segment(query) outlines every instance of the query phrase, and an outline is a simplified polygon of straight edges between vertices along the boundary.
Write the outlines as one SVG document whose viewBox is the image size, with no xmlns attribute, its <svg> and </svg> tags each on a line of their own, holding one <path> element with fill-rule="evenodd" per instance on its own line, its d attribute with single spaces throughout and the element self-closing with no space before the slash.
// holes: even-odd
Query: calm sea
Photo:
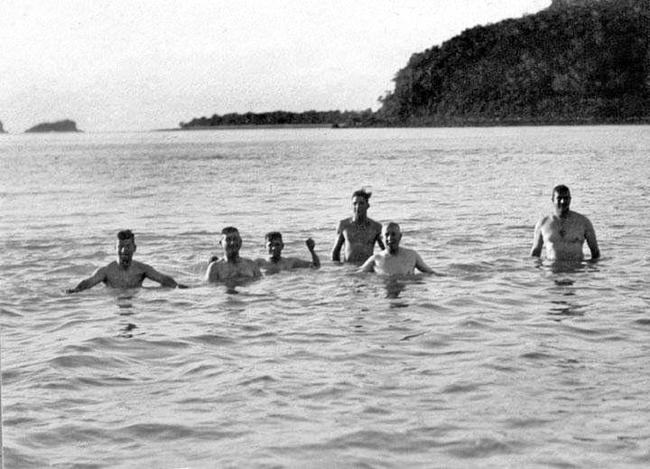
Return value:
<svg viewBox="0 0 650 469">
<path fill-rule="evenodd" d="M 0 136 L 1 340 L 3 442 L 5 467 L 209 468 L 214 467 L 647 467 L 650 463 L 650 175 L 648 126 L 434 129 L 286 129 Z M 350 194 L 361 186 L 373 191 L 369 215 L 380 222 L 396 221 L 404 228 L 403 246 L 417 249 L 430 266 L 446 276 L 390 280 L 334 265 L 328 260 L 338 220 L 350 215 Z M 303 240 L 313 236 L 324 267 L 270 276 L 228 292 L 222 285 L 206 285 L 202 279 L 210 255 L 219 254 L 218 232 L 229 224 L 242 231 L 244 257 L 264 256 L 264 232 L 278 230 L 285 234 L 285 254 L 309 259 Z M 600 262 L 561 269 L 528 258 L 535 221 L 549 211 L 552 186 L 565 182 L 573 191 L 573 209 L 591 218 L 604 256 Z M 126 227 L 136 232 L 137 257 L 192 288 L 184 290 L 161 289 L 153 282 L 133 291 L 114 291 L 101 285 L 73 296 L 63 292 L 114 258 L 115 232 Z"/>
</svg>

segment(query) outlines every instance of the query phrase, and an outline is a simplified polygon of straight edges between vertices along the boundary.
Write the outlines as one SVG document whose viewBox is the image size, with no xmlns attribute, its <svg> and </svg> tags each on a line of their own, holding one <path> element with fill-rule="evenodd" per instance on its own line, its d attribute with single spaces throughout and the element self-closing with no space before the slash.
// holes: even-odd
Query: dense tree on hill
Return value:
<svg viewBox="0 0 650 469">
<path fill-rule="evenodd" d="M 650 3 L 643 0 L 557 0 L 551 7 L 537 14 L 470 29 L 441 45 L 413 55 L 406 66 L 395 77 L 395 89 L 384 96 L 376 117 L 388 125 L 441 125 L 522 122 L 528 123 L 615 122 L 650 120 Z"/>
<path fill-rule="evenodd" d="M 278 111 L 262 113 L 255 113 L 249 112 L 244 114 L 232 113 L 221 115 L 216 114 L 211 117 L 196 118 L 186 123 L 181 121 L 180 128 L 185 129 L 226 126 L 283 125 L 332 125 L 357 126 L 372 120 L 372 110 L 368 109 L 364 111 L 316 111 L 312 110 L 300 113 L 295 113 L 283 111 Z"/>
</svg>

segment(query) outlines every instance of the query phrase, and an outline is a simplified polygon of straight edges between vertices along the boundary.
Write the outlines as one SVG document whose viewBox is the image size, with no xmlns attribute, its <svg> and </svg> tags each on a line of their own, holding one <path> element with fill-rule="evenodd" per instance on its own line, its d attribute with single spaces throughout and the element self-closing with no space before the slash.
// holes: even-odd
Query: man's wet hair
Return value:
<svg viewBox="0 0 650 469">
<path fill-rule="evenodd" d="M 135 241 L 133 232 L 131 230 L 127 229 L 128 230 L 122 230 L 117 233 L 117 237 L 119 241 L 131 239 Z"/>
<path fill-rule="evenodd" d="M 366 199 L 367 202 L 370 198 L 372 194 L 371 192 L 368 192 L 364 189 L 359 189 L 352 194 L 352 198 L 357 197 L 362 197 Z"/>
<path fill-rule="evenodd" d="M 281 233 L 276 231 L 272 231 L 265 234 L 265 241 L 274 241 L 272 240 L 278 239 L 282 242 L 283 242 Z"/>
<path fill-rule="evenodd" d="M 393 227 L 397 228 L 400 233 L 401 233 L 401 228 L 399 224 L 391 221 L 382 226 L 382 231 L 386 232 L 389 228 Z"/>
<path fill-rule="evenodd" d="M 556 193 L 561 194 L 569 194 L 570 196 L 570 191 L 568 187 L 565 184 L 561 184 L 554 187 L 552 193 L 552 198 Z"/>
<path fill-rule="evenodd" d="M 232 233 L 236 233 L 239 234 L 239 230 L 236 227 L 230 226 L 223 228 L 221 232 L 222 235 L 227 235 Z"/>
</svg>

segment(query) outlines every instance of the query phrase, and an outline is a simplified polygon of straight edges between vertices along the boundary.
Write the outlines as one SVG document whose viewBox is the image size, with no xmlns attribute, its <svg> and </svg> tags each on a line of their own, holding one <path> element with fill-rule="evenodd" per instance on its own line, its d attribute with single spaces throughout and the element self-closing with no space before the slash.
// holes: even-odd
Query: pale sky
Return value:
<svg viewBox="0 0 650 469">
<path fill-rule="evenodd" d="M 70 118 L 84 131 L 141 130 L 177 127 L 179 123 L 197 117 L 237 112 L 377 109 L 377 98 L 393 87 L 392 77 L 407 63 L 410 56 L 447 40 L 466 29 L 538 12 L 549 5 L 551 0 L 247 0 L 136 1 L 132 0 L 0 0 L 0 120 L 8 132 L 19 133 L 38 123 Z"/>
</svg>

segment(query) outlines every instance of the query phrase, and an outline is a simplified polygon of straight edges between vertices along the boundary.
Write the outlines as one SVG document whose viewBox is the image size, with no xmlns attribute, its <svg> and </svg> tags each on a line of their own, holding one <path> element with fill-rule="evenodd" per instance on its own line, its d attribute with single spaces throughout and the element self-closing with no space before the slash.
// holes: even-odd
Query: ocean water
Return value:
<svg viewBox="0 0 650 469">
<path fill-rule="evenodd" d="M 3 254 L 0 296 L 3 441 L 4 467 L 170 468 L 251 467 L 647 467 L 650 463 L 650 184 L 650 126 L 601 126 L 434 129 L 285 129 L 0 136 L 0 220 Z M 381 222 L 396 221 L 404 228 L 403 246 L 414 248 L 441 276 L 388 279 L 329 262 L 337 221 L 350 215 L 350 194 L 361 186 L 373 191 L 369 216 Z M 285 254 L 309 259 L 303 240 L 313 237 L 324 267 L 281 273 L 231 290 L 202 282 L 209 256 L 220 253 L 217 234 L 226 225 L 238 226 L 243 236 L 243 257 L 264 256 L 264 232 L 278 229 L 285 235 Z M 534 222 L 549 211 L 552 187 L 563 182 L 572 189 L 572 208 L 593 221 L 603 256 L 599 262 L 560 267 L 529 258 Z M 114 258 L 115 232 L 126 227 L 136 232 L 136 258 L 190 286 L 184 290 L 163 289 L 151 282 L 136 290 L 112 290 L 101 286 L 70 296 L 63 292 Z"/>
</svg>

